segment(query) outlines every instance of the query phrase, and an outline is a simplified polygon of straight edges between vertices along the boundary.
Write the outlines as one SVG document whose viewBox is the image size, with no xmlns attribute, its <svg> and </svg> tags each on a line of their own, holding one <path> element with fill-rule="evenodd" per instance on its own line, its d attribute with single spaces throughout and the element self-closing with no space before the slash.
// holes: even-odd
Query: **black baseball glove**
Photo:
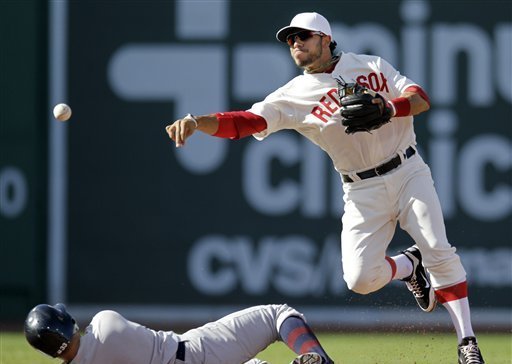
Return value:
<svg viewBox="0 0 512 364">
<path fill-rule="evenodd" d="M 384 98 L 377 93 L 373 93 L 364 87 L 354 83 L 339 83 L 338 92 L 340 98 L 341 106 L 342 125 L 345 126 L 345 133 L 350 134 L 358 132 L 370 132 L 389 122 L 392 114 L 392 110 L 387 104 Z M 378 99 L 382 102 L 374 101 Z"/>
</svg>

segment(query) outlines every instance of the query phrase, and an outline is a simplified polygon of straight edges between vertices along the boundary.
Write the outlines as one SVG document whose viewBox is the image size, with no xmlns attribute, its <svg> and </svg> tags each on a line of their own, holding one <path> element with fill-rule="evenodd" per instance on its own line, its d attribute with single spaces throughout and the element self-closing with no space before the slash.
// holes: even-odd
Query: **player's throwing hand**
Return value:
<svg viewBox="0 0 512 364">
<path fill-rule="evenodd" d="M 198 123 L 195 117 L 188 113 L 184 118 L 176 120 L 173 124 L 167 126 L 166 131 L 169 136 L 175 143 L 177 147 L 181 147 L 185 145 L 185 141 L 193 134 L 198 127 Z"/>
</svg>

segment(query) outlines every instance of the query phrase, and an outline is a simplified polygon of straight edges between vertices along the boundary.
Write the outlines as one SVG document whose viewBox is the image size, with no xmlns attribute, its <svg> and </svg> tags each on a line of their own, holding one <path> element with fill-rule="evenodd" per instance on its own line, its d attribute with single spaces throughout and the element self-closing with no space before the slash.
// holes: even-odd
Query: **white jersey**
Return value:
<svg viewBox="0 0 512 364">
<path fill-rule="evenodd" d="M 126 319 L 116 312 L 112 311 L 102 311 L 95 315 L 81 339 L 80 346 L 77 354 L 70 364 L 161 364 L 174 363 L 179 339 L 178 335 L 170 331 L 165 332 L 152 330 Z"/>
<path fill-rule="evenodd" d="M 416 143 L 412 116 L 396 118 L 370 134 L 362 132 L 350 135 L 346 134 L 342 125 L 336 79 L 341 77 L 347 83 L 356 82 L 378 93 L 387 100 L 399 97 L 404 90 L 415 83 L 395 70 L 388 62 L 376 56 L 342 53 L 340 59 L 332 73 L 304 74 L 296 77 L 286 84 L 269 95 L 264 100 L 253 105 L 248 111 L 263 117 L 267 123 L 267 129 L 254 135 L 260 141 L 272 133 L 284 129 L 293 129 L 306 137 L 325 151 L 331 158 L 337 171 L 345 174 L 369 169 L 381 164 L 395 155 L 399 151 L 404 151 L 411 145 Z"/>
<path fill-rule="evenodd" d="M 349 289 L 364 294 L 375 291 L 388 284 L 392 277 L 391 265 L 384 258 L 398 223 L 412 237 L 421 251 L 423 265 L 430 271 L 432 287 L 446 287 L 465 280 L 465 272 L 455 251 L 447 240 L 440 203 L 432 181 L 430 170 L 417 152 L 410 158 L 405 158 L 405 151 L 416 143 L 412 116 L 394 118 L 388 123 L 370 133 L 361 132 L 350 135 L 346 134 L 341 119 L 337 78 L 347 83 L 355 82 L 376 92 L 388 100 L 398 97 L 409 87 L 417 85 L 393 68 L 388 62 L 376 56 L 343 53 L 332 73 L 304 74 L 296 77 L 247 111 L 263 117 L 267 123 L 267 129 L 254 135 L 259 141 L 278 130 L 289 129 L 299 132 L 321 148 L 330 156 L 337 171 L 350 177 L 353 182 L 343 183 L 344 201 L 342 240 L 341 248 L 344 277 Z M 387 173 L 373 178 L 362 179 L 355 173 L 375 168 L 396 156 L 400 156 L 401 164 Z"/>
</svg>

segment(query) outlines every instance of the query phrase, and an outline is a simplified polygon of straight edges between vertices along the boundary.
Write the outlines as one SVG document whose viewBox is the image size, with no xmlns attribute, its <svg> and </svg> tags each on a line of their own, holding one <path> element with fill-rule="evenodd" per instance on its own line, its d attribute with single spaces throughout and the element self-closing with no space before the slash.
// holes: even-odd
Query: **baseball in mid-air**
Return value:
<svg viewBox="0 0 512 364">
<path fill-rule="evenodd" d="M 66 121 L 71 117 L 72 111 L 70 107 L 66 104 L 64 103 L 60 103 L 55 106 L 53 110 L 53 114 L 56 119 L 60 121 Z"/>
</svg>

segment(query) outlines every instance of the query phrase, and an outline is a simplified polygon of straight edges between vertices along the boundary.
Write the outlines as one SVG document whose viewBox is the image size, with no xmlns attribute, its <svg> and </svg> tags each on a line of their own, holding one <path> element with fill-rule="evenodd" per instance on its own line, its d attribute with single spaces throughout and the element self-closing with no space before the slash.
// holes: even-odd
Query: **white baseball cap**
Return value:
<svg viewBox="0 0 512 364">
<path fill-rule="evenodd" d="M 332 33 L 330 25 L 326 18 L 319 14 L 315 12 L 307 12 L 298 14 L 293 18 L 289 26 L 284 27 L 277 32 L 276 37 L 280 42 L 286 42 L 286 38 L 291 34 L 296 33 L 302 30 L 318 31 L 323 33 L 332 37 Z"/>
</svg>

